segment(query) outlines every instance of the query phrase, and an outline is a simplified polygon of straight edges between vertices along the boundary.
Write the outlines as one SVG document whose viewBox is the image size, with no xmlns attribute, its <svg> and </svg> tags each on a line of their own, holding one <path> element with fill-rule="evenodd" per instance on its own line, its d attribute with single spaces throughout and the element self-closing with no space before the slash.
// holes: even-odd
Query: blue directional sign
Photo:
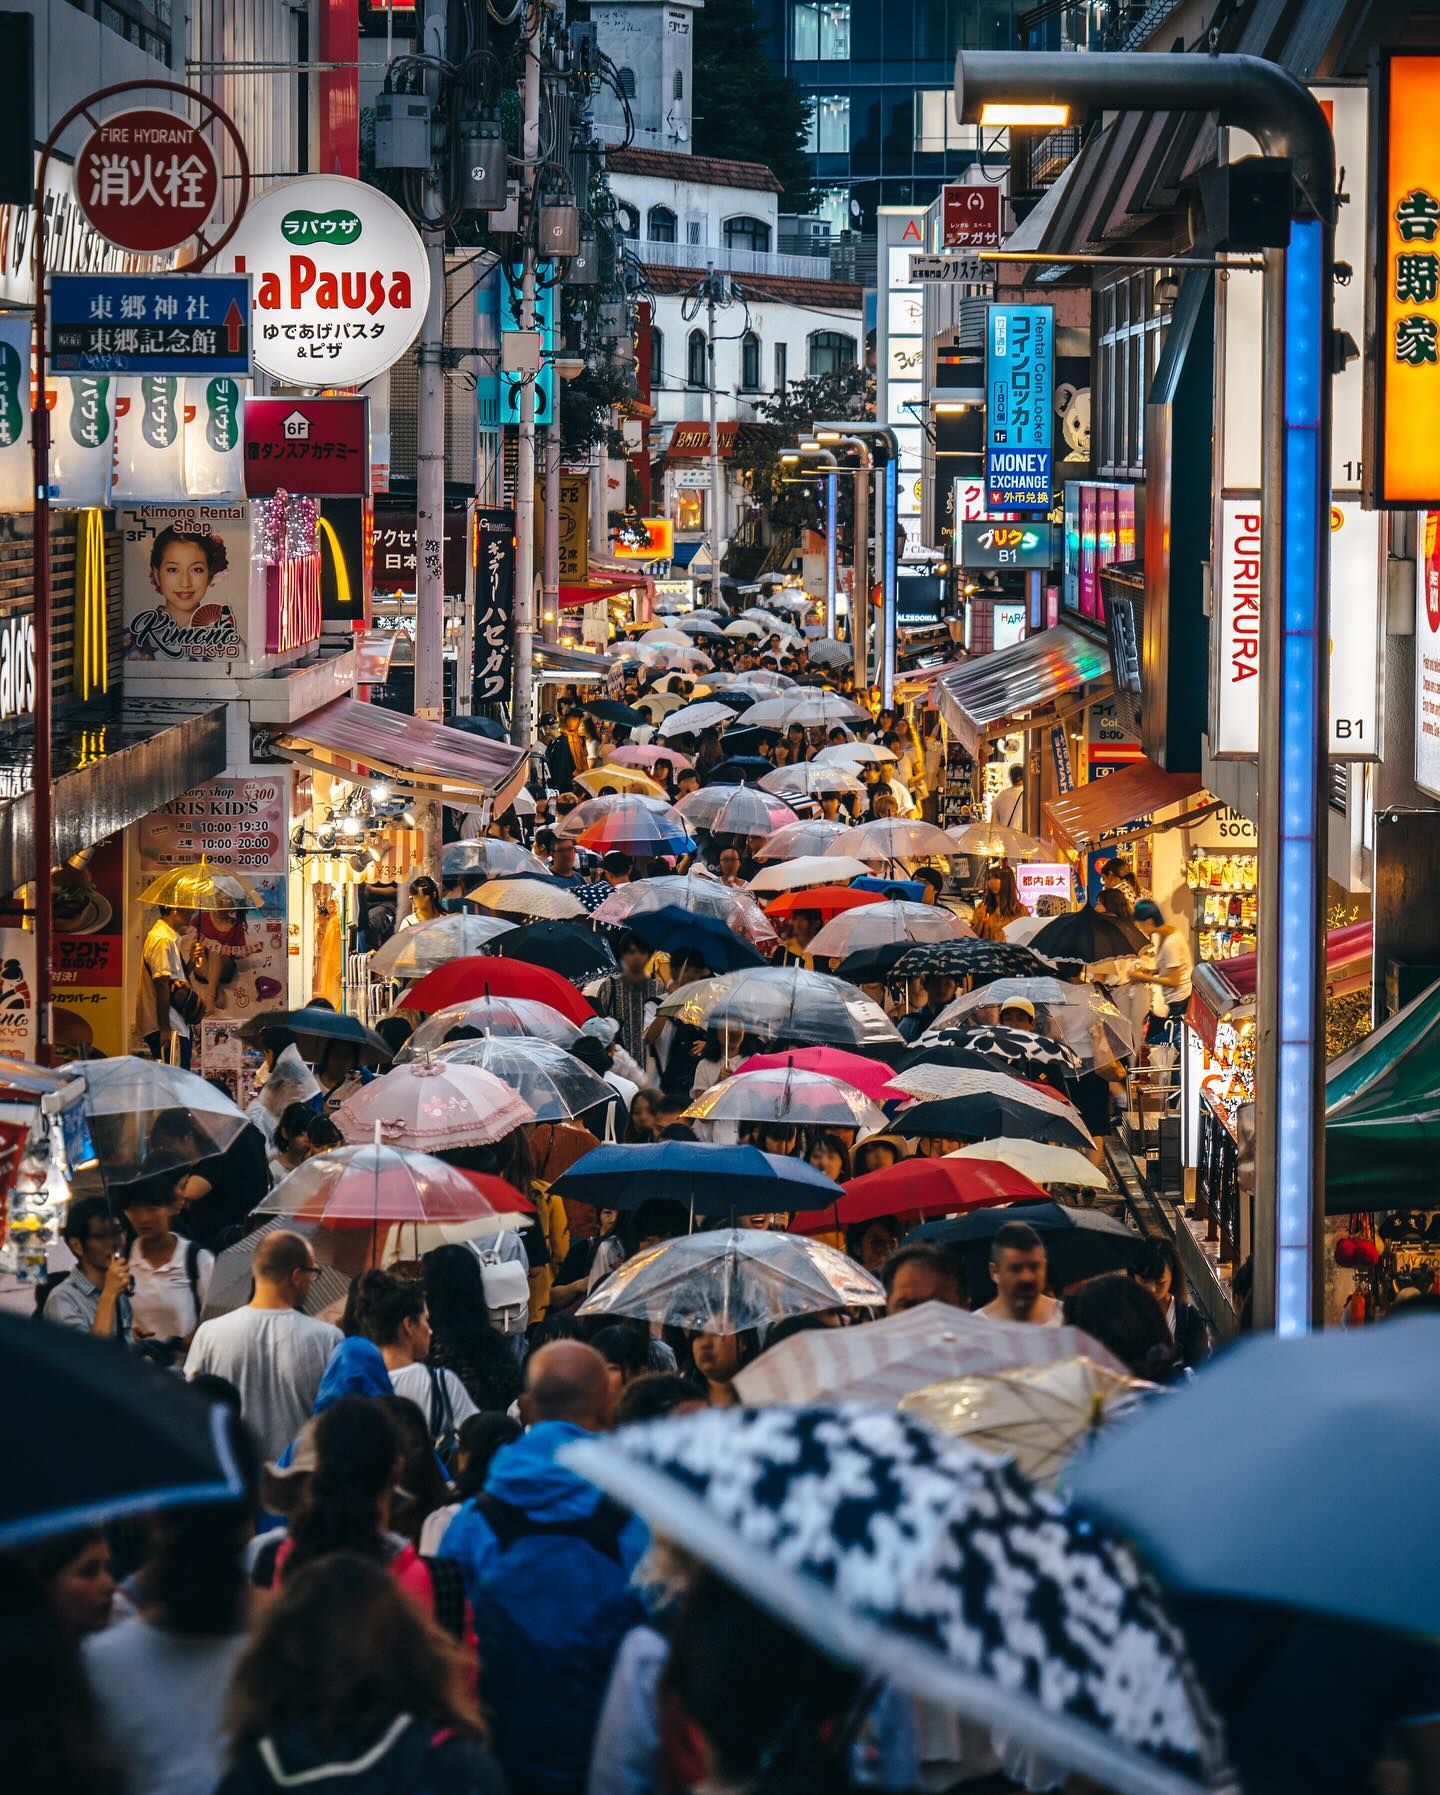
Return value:
<svg viewBox="0 0 1440 1795">
<path fill-rule="evenodd" d="M 1051 305 L 990 305 L 987 316 L 985 482 L 988 510 L 1048 510 L 1051 502 L 1051 479 L 1054 330 Z"/>
<path fill-rule="evenodd" d="M 554 374 L 555 324 L 557 283 L 555 263 L 541 258 L 536 265 L 535 327 L 542 337 L 542 364 L 534 380 L 534 412 L 536 425 L 548 425 L 552 420 L 554 409 Z M 506 332 L 520 329 L 521 309 L 520 269 L 503 262 L 500 266 L 499 306 L 501 331 Z M 526 376 L 502 371 L 500 375 L 501 422 L 519 422 L 522 390 Z"/>
<path fill-rule="evenodd" d="M 50 364 L 59 374 L 101 373 L 246 377 L 251 373 L 251 286 L 249 274 L 55 274 L 50 287 Z"/>
</svg>

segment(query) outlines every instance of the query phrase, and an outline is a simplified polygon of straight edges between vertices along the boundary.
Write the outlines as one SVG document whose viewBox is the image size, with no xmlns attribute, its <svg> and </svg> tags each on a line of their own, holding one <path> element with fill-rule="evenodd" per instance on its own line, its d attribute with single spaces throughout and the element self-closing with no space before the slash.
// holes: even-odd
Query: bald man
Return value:
<svg viewBox="0 0 1440 1795">
<path fill-rule="evenodd" d="M 494 1744 L 513 1789 L 541 1795 L 583 1795 L 593 1738 L 611 1666 L 625 1632 L 644 1616 L 628 1580 L 649 1539 L 643 1524 L 557 1460 L 564 1445 L 610 1426 L 611 1399 L 605 1361 L 591 1346 L 561 1340 L 544 1347 L 528 1360 L 520 1407 L 528 1431 L 495 1455 L 483 1493 L 465 1503 L 445 1534 L 440 1551 L 460 1565 L 477 1619 L 484 1704 L 494 1718 Z"/>
</svg>

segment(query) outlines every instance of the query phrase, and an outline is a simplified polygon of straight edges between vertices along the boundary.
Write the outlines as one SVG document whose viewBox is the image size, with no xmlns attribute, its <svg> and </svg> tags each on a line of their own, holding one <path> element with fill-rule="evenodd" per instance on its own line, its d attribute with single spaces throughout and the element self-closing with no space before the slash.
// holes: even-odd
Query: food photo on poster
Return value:
<svg viewBox="0 0 1440 1795">
<path fill-rule="evenodd" d="M 250 566 L 249 530 L 243 506 L 192 506 L 119 509 L 116 523 L 124 544 L 123 568 L 126 660 L 185 665 L 229 664 L 245 654 L 244 621 L 247 609 Z"/>
</svg>

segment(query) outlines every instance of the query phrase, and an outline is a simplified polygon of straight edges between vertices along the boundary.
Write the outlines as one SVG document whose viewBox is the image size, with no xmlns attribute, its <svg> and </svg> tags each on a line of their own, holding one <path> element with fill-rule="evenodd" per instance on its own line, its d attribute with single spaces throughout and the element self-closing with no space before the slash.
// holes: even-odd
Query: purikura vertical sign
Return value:
<svg viewBox="0 0 1440 1795">
<path fill-rule="evenodd" d="M 1256 756 L 1258 749 L 1261 616 L 1262 516 L 1259 498 L 1227 498 L 1222 499 L 1218 581 L 1215 594 L 1216 628 L 1215 664 L 1212 670 L 1211 752 L 1218 758 Z"/>
</svg>

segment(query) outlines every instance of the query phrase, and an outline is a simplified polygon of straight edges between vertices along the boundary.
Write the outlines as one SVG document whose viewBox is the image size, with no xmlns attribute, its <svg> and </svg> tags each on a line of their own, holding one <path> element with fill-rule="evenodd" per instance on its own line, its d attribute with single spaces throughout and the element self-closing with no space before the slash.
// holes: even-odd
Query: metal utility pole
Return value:
<svg viewBox="0 0 1440 1795">
<path fill-rule="evenodd" d="M 561 443 L 558 416 L 546 427 L 544 462 L 544 539 L 542 617 L 542 640 L 552 643 L 559 641 L 560 581 L 560 561 L 559 520 Z"/>
<path fill-rule="evenodd" d="M 1213 112 L 1220 124 L 1240 126 L 1257 139 L 1264 157 L 1289 164 L 1292 198 L 1289 247 L 1264 250 L 1259 836 L 1262 889 L 1258 928 L 1256 1166 L 1253 1311 L 1256 1324 L 1292 1335 L 1321 1325 L 1324 1223 L 1324 1033 L 1329 661 L 1328 635 L 1335 164 L 1333 138 L 1317 100 L 1295 77 L 1276 65 L 1251 56 L 976 52 L 957 56 L 954 95 L 957 121 L 1001 124 L 1006 103 L 1115 110 Z"/>
<path fill-rule="evenodd" d="M 517 448 L 515 606 L 513 673 L 514 685 L 511 737 L 516 746 L 532 747 L 535 735 L 533 648 L 535 628 L 535 538 L 534 525 L 536 465 L 535 416 L 535 376 L 527 376 L 522 383 Z M 523 91 L 522 152 L 522 278 L 520 323 L 522 331 L 533 332 L 536 327 L 536 193 L 540 155 L 540 63 L 544 9 L 542 0 L 532 0 L 527 20 Z"/>
<path fill-rule="evenodd" d="M 602 435 L 592 447 L 590 461 L 590 530 L 589 553 L 592 558 L 603 561 L 607 558 L 610 549 L 608 515 L 608 444 L 603 430 Z M 604 429 L 608 431 L 608 415 Z"/>
<path fill-rule="evenodd" d="M 414 708 L 416 716 L 439 721 L 444 709 L 444 555 L 446 444 L 446 403 L 444 353 L 446 302 L 445 229 L 422 227 L 430 278 L 429 300 L 417 352 L 418 374 L 416 458 L 417 506 Z M 418 808 L 425 871 L 438 879 L 443 815 L 441 806 L 429 800 Z M 428 55 L 443 63 L 448 36 L 444 5 L 426 10 L 424 45 Z M 438 169 L 433 165 L 425 180 L 432 211 L 442 212 Z M 438 113 L 442 75 L 438 66 L 427 65 L 426 85 Z"/>
<path fill-rule="evenodd" d="M 713 265 L 708 266 L 706 283 L 707 319 L 708 402 L 710 439 L 709 451 L 711 504 L 710 536 L 711 548 L 711 603 L 718 606 L 720 593 L 720 565 L 723 493 L 719 458 L 717 412 L 718 408 L 715 319 L 718 276 Z"/>
<path fill-rule="evenodd" d="M 895 658 L 896 562 L 898 555 L 896 532 L 897 481 L 899 446 L 894 430 L 889 425 L 828 419 L 814 424 L 815 437 L 822 442 L 836 442 L 857 450 L 863 457 L 863 473 L 857 480 L 856 555 L 856 595 L 852 610 L 856 635 L 855 677 L 857 685 L 869 683 L 869 642 L 871 607 L 870 581 L 868 573 L 861 590 L 861 554 L 869 549 L 870 510 L 869 481 L 876 462 L 869 443 L 878 437 L 885 445 L 884 479 L 876 485 L 874 565 L 882 579 L 882 641 L 877 645 L 876 664 L 885 706 L 893 702 Z M 865 511 L 861 516 L 861 494 Z"/>
</svg>

